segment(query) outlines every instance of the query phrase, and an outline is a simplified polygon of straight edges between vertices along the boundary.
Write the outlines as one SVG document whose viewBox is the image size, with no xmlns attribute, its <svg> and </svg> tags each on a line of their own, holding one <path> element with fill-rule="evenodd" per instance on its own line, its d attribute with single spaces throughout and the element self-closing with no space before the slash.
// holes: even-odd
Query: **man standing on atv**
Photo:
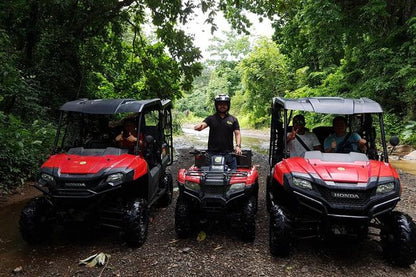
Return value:
<svg viewBox="0 0 416 277">
<path fill-rule="evenodd" d="M 211 154 L 224 154 L 225 156 L 226 162 L 230 169 L 237 169 L 237 162 L 235 156 L 229 154 L 234 152 L 233 141 L 233 132 L 235 135 L 236 144 L 235 149 L 235 155 L 242 155 L 241 146 L 241 138 L 239 122 L 237 118 L 229 114 L 228 112 L 230 108 L 230 96 L 223 94 L 221 94 L 215 97 L 215 103 L 216 113 L 206 118 L 200 123 L 193 128 L 198 131 L 204 130 L 205 128 L 209 126 L 208 153 Z"/>
</svg>

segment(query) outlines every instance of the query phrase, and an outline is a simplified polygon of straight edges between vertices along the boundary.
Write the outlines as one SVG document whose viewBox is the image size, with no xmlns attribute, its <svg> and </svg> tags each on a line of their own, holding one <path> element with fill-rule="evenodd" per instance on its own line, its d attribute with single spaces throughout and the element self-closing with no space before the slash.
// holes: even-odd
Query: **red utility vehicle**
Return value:
<svg viewBox="0 0 416 277">
<path fill-rule="evenodd" d="M 83 222 L 90 226 L 106 226 L 116 228 L 122 231 L 125 241 L 131 246 L 141 246 L 146 240 L 148 224 L 148 209 L 155 203 L 164 206 L 169 205 L 172 199 L 172 177 L 167 167 L 172 163 L 172 120 L 170 100 L 101 99 L 95 100 L 82 99 L 66 103 L 60 108 L 61 114 L 54 146 L 54 153 L 41 167 L 40 178 L 35 187 L 43 192 L 43 196 L 31 200 L 21 212 L 20 229 L 23 238 L 30 243 L 42 241 L 47 238 L 55 225 L 71 226 L 75 222 Z M 127 148 L 114 140 L 121 131 L 126 138 L 129 133 L 138 139 Z M 126 119 L 134 123 L 132 131 L 123 130 L 123 123 Z"/>
<path fill-rule="evenodd" d="M 188 169 L 180 169 L 178 173 L 178 178 L 179 196 L 176 204 L 175 217 L 175 229 L 178 237 L 184 238 L 189 236 L 196 224 L 202 220 L 216 219 L 221 218 L 229 218 L 233 220 L 237 220 L 241 227 L 241 237 L 247 241 L 253 241 L 255 238 L 255 217 L 257 210 L 258 182 L 258 172 L 255 166 L 252 165 L 252 154 L 250 150 L 243 150 L 242 156 L 237 156 L 237 170 L 230 170 L 225 163 L 225 157 L 222 155 L 210 155 L 205 151 L 197 151 L 190 153 L 195 155 L 195 164 Z"/>
<path fill-rule="evenodd" d="M 367 98 L 349 99 L 334 97 L 326 97 L 291 99 L 273 98 L 272 111 L 270 149 L 269 154 L 270 172 L 267 183 L 267 206 L 270 213 L 270 250 L 273 255 L 282 256 L 288 255 L 293 244 L 301 239 L 314 237 L 323 238 L 342 236 L 364 239 L 368 236 L 370 226 L 377 231 L 385 257 L 393 263 L 404 266 L 412 265 L 416 258 L 416 225 L 408 214 L 393 210 L 400 199 L 401 187 L 398 173 L 388 162 L 388 153 L 385 138 L 382 109 L 378 103 Z M 286 137 L 291 128 L 290 124 L 294 111 L 305 114 L 314 113 L 311 117 L 329 122 L 328 114 L 341 115 L 348 119 L 348 132 L 356 132 L 367 141 L 365 153 L 352 152 L 348 153 L 323 153 L 319 151 L 306 151 L 303 157 L 289 157 Z M 333 132 L 332 126 L 310 126 L 322 144 L 327 136 Z M 398 137 L 393 137 L 389 142 L 394 146 L 398 144 Z"/>
</svg>

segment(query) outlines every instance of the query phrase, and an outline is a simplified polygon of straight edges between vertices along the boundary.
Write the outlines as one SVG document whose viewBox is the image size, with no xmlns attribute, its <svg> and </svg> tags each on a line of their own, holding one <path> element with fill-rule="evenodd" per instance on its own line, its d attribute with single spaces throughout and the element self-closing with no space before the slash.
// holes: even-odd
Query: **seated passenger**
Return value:
<svg viewBox="0 0 416 277">
<path fill-rule="evenodd" d="M 365 153 L 366 149 L 366 140 L 362 138 L 359 134 L 355 132 L 351 133 L 347 133 L 347 121 L 345 117 L 341 116 L 338 116 L 333 119 L 333 123 L 334 133 L 330 135 L 325 139 L 324 144 L 324 151 L 328 153 L 348 153 L 352 151 L 357 152 L 360 150 Z"/>
<path fill-rule="evenodd" d="M 134 120 L 130 119 L 125 119 L 124 123 L 124 127 L 120 134 L 115 138 L 115 139 L 117 143 L 120 148 L 125 148 L 129 149 L 129 152 L 132 153 L 134 152 L 134 146 L 136 145 L 137 141 L 137 127 Z M 143 140 L 142 135 L 140 135 L 139 146 L 140 147 L 142 146 Z"/>
<path fill-rule="evenodd" d="M 296 115 L 293 119 L 293 125 L 292 132 L 288 133 L 287 138 L 287 145 L 290 152 L 290 157 L 297 157 L 302 156 L 307 151 L 318 150 L 322 150 L 321 145 L 316 135 L 306 130 L 305 125 L 305 119 L 303 115 Z"/>
</svg>

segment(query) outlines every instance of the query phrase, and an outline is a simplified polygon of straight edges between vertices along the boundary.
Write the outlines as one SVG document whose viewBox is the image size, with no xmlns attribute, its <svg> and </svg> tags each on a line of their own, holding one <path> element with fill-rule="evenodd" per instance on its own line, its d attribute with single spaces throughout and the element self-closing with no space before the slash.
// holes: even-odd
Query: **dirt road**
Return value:
<svg viewBox="0 0 416 277">
<path fill-rule="evenodd" d="M 197 241 L 196 236 L 183 240 L 178 240 L 175 235 L 174 226 L 174 208 L 177 196 L 175 191 L 173 203 L 168 208 L 151 210 L 152 219 L 146 243 L 140 249 L 131 249 L 125 245 L 116 233 L 101 231 L 91 233 L 81 229 L 68 231 L 63 230 L 53 235 L 49 243 L 41 246 L 29 246 L 19 237 L 17 223 L 22 203 L 2 207 L 7 214 L 2 213 L 0 244 L 0 276 L 173 276 L 351 276 L 416 276 L 416 265 L 404 269 L 393 267 L 383 260 L 381 250 L 376 240 L 370 240 L 360 243 L 305 241 L 297 244 L 290 258 L 275 258 L 270 255 L 268 247 L 268 215 L 266 211 L 264 186 L 268 168 L 266 155 L 254 154 L 254 163 L 259 164 L 260 177 L 259 209 L 257 214 L 256 237 L 254 243 L 245 243 L 240 240 L 233 226 L 224 223 L 220 223 L 204 226 L 203 230 L 207 235 L 205 240 Z M 402 173 L 403 192 L 402 199 L 397 209 L 408 213 L 416 219 L 415 207 L 416 176 Z M 111 257 L 105 266 L 89 268 L 78 265 L 79 260 L 99 252 L 110 253 Z M 191 161 L 188 148 L 177 149 L 176 159 L 172 169 L 175 177 L 178 168 L 190 166 Z M 5 222 L 3 217 L 10 219 Z"/>
</svg>

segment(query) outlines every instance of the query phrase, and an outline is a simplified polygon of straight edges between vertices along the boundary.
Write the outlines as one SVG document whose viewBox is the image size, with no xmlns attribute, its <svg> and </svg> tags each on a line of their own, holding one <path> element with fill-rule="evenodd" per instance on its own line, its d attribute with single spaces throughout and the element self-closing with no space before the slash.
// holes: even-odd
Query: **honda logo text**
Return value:
<svg viewBox="0 0 416 277">
<path fill-rule="evenodd" d="M 357 199 L 359 199 L 360 198 L 358 194 L 348 193 L 333 192 L 332 195 L 333 197 L 340 198 Z"/>
</svg>

